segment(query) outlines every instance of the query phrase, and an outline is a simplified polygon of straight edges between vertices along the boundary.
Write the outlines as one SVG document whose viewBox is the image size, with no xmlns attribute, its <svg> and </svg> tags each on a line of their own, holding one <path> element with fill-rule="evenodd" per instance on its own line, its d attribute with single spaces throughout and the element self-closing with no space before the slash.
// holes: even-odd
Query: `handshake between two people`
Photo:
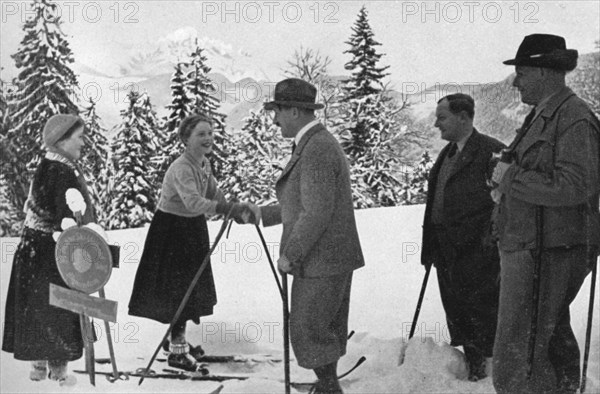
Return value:
<svg viewBox="0 0 600 394">
<path fill-rule="evenodd" d="M 240 203 L 234 202 L 218 202 L 216 209 L 216 213 L 226 216 L 229 212 L 230 216 L 237 224 L 259 224 L 261 219 L 261 214 L 260 207 L 254 204 L 247 202 Z"/>
</svg>

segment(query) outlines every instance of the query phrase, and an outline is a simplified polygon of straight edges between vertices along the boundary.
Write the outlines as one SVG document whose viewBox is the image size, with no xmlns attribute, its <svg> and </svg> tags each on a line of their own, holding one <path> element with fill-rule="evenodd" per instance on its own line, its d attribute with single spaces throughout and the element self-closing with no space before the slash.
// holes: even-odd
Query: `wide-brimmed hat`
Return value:
<svg viewBox="0 0 600 394">
<path fill-rule="evenodd" d="M 43 130 L 43 148 L 47 149 L 53 147 L 72 127 L 83 127 L 84 123 L 82 119 L 76 115 L 62 114 L 58 114 L 51 117 L 46 123 Z"/>
<path fill-rule="evenodd" d="M 524 66 L 558 69 L 565 71 L 572 71 L 577 65 L 578 51 L 573 49 L 566 49 L 566 43 L 564 37 L 547 34 L 533 34 L 525 37 L 519 47 L 515 58 L 503 62 L 503 64 L 509 65 Z"/>
<path fill-rule="evenodd" d="M 312 109 L 320 109 L 324 108 L 324 105 L 316 102 L 317 89 L 310 83 L 298 78 L 290 78 L 276 83 L 273 101 L 264 103 L 264 108 L 267 110 L 272 110 L 276 105 L 280 105 L 292 107 L 296 107 Z"/>
</svg>

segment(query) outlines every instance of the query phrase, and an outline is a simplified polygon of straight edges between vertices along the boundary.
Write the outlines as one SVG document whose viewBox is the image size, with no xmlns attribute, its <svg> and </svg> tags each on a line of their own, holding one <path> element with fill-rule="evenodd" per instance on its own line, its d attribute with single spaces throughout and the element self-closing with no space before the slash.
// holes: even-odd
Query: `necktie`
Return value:
<svg viewBox="0 0 600 394">
<path fill-rule="evenodd" d="M 447 156 L 449 158 L 451 158 L 456 154 L 457 150 L 457 144 L 455 143 L 451 143 L 450 147 L 448 151 Z"/>
</svg>

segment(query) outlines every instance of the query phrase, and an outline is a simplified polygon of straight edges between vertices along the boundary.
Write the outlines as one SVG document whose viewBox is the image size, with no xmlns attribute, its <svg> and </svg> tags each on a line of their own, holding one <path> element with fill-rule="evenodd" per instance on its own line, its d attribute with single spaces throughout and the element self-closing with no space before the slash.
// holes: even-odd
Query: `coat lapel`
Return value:
<svg viewBox="0 0 600 394">
<path fill-rule="evenodd" d="M 549 101 L 542 111 L 533 121 L 528 128 L 518 148 L 519 151 L 523 152 L 527 151 L 530 147 L 538 141 L 550 138 L 551 136 L 543 134 L 546 128 L 545 126 L 548 119 L 553 118 L 555 114 L 562 104 L 574 94 L 570 88 L 565 87 L 553 97 Z"/>
<path fill-rule="evenodd" d="M 324 126 L 320 124 L 317 124 L 307 131 L 301 139 L 294 151 L 289 161 L 283 171 L 277 182 L 278 182 L 286 176 L 296 164 L 300 157 L 300 155 L 307 143 L 311 137 L 322 129 L 324 129 Z"/>
<path fill-rule="evenodd" d="M 474 157 L 478 150 L 479 146 L 479 134 L 475 128 L 474 128 L 472 133 L 461 152 L 460 152 L 456 162 L 451 171 L 450 178 L 460 171 L 466 166 L 473 161 Z"/>
</svg>

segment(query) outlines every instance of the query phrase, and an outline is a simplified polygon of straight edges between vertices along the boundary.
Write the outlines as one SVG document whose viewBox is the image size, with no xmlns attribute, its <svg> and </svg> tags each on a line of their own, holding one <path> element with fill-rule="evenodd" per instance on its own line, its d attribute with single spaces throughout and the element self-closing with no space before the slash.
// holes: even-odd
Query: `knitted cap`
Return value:
<svg viewBox="0 0 600 394">
<path fill-rule="evenodd" d="M 46 123 L 43 130 L 43 147 L 48 148 L 53 147 L 73 126 L 78 125 L 84 126 L 83 120 L 77 116 L 65 114 L 58 114 L 51 117 Z"/>
</svg>

